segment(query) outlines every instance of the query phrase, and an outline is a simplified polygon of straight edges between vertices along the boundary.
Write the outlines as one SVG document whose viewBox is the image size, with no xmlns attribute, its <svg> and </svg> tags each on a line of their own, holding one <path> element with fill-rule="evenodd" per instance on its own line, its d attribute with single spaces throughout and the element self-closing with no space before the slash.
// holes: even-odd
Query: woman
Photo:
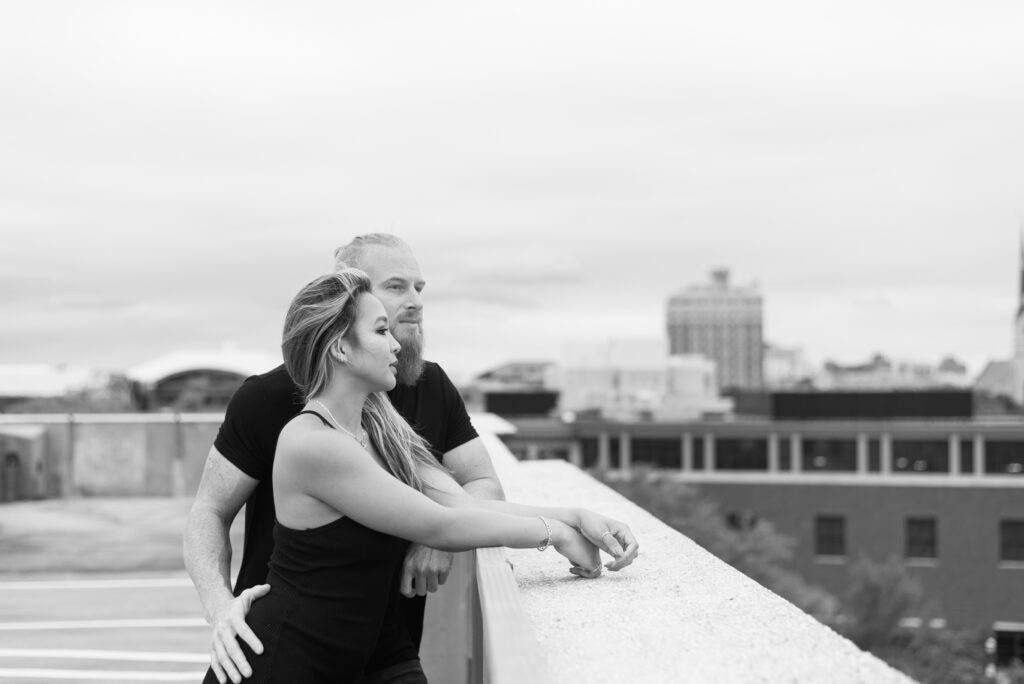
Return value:
<svg viewBox="0 0 1024 684">
<path fill-rule="evenodd" d="M 280 433 L 273 469 L 273 487 L 277 516 L 268 581 L 273 591 L 253 605 L 247 621 L 265 645 L 259 657 L 240 642 L 254 670 L 250 681 L 325 682 L 385 681 L 377 672 L 405 672 L 405 682 L 426 682 L 397 607 L 398 585 L 402 563 L 409 541 L 444 550 L 458 551 L 491 546 L 554 548 L 573 563 L 573 573 L 590 578 L 600 574 L 599 550 L 568 524 L 574 517 L 569 509 L 540 509 L 493 501 L 479 501 L 463 493 L 382 393 L 395 387 L 395 365 L 400 347 L 391 334 L 383 305 L 370 292 L 370 279 L 359 270 L 348 269 L 314 280 L 296 295 L 286 317 L 282 347 L 287 370 L 308 401 L 304 408 Z M 216 682 L 212 669 L 204 681 Z"/>
</svg>

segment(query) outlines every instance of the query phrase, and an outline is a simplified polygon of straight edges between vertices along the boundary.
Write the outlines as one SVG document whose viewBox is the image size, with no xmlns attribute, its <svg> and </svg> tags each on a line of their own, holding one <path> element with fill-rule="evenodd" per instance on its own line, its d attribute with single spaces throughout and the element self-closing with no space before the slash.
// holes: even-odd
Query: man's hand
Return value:
<svg viewBox="0 0 1024 684">
<path fill-rule="evenodd" d="M 415 595 L 424 596 L 429 592 L 434 593 L 439 586 L 445 583 L 451 570 L 453 558 L 453 553 L 433 549 L 417 544 L 411 544 L 405 559 L 400 587 L 400 592 L 407 597 L 411 597 Z"/>
<path fill-rule="evenodd" d="M 262 644 L 246 623 L 245 619 L 254 601 L 266 595 L 270 589 L 270 584 L 262 584 L 246 589 L 238 596 L 225 605 L 212 622 L 213 633 L 210 657 L 212 669 L 219 682 L 225 684 L 229 677 L 234 684 L 239 684 L 243 677 L 251 677 L 252 671 L 235 637 L 243 639 L 256 654 L 261 654 L 263 650 Z"/>
<path fill-rule="evenodd" d="M 638 544 L 629 527 L 624 523 L 601 515 L 585 509 L 579 509 L 579 530 L 589 541 L 613 556 L 614 560 L 604 566 L 609 570 L 617 571 L 631 564 L 638 554 Z"/>
</svg>

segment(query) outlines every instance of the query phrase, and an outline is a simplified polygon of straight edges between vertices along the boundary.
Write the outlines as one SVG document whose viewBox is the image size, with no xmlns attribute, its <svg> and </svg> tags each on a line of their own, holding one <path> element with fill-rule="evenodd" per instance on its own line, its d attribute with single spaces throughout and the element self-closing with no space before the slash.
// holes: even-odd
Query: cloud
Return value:
<svg viewBox="0 0 1024 684">
<path fill-rule="evenodd" d="M 891 304 L 890 300 L 886 295 L 879 293 L 868 293 L 857 296 L 854 301 L 856 306 L 867 309 L 883 309 L 890 308 Z"/>
<path fill-rule="evenodd" d="M 0 173 L 0 308 L 6 331 L 0 350 L 10 360 L 49 354 L 71 361 L 143 359 L 182 346 L 215 346 L 225 339 L 274 348 L 285 306 L 301 285 L 329 268 L 332 249 L 354 235 L 375 230 L 398 232 L 413 244 L 427 278 L 428 321 L 446 345 L 478 360 L 559 348 L 558 336 L 661 330 L 665 298 L 723 264 L 738 282 L 759 281 L 766 299 L 766 326 L 774 339 L 836 357 L 894 346 L 930 357 L 943 352 L 1003 355 L 1018 284 L 1017 228 L 1024 201 L 1020 160 L 1024 155 L 1024 84 L 1019 2 L 967 7 L 918 1 L 895 4 L 873 0 L 845 7 L 793 0 L 686 5 L 659 1 L 624 7 L 526 2 L 501 5 L 403 3 L 401 11 L 372 5 L 220 3 L 11 5 L 0 23 L 0 145 L 6 153 Z"/>
</svg>

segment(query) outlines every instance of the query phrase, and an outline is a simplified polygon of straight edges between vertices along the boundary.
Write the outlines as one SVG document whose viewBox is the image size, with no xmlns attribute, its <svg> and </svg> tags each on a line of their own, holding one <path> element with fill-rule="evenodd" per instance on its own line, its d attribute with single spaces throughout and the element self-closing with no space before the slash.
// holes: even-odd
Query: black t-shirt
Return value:
<svg viewBox="0 0 1024 684">
<path fill-rule="evenodd" d="M 299 412 L 304 404 L 294 383 L 282 365 L 266 373 L 247 378 L 231 399 L 214 445 L 219 453 L 243 472 L 260 482 L 246 504 L 245 533 L 241 564 L 234 594 L 265 581 L 273 545 L 272 531 L 276 519 L 271 477 L 278 436 L 285 424 Z M 426 441 L 437 458 L 478 436 L 470 421 L 461 397 L 450 379 L 436 363 L 426 362 L 423 374 L 414 386 L 397 385 L 388 395 L 395 408 Z M 425 601 L 422 596 L 407 600 L 407 626 L 417 646 L 420 640 Z"/>
</svg>

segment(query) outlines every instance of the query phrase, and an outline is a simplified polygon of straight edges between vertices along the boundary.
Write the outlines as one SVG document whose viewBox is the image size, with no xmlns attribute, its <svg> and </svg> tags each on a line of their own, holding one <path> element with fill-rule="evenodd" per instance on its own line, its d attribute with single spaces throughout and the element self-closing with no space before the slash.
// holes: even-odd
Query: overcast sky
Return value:
<svg viewBox="0 0 1024 684">
<path fill-rule="evenodd" d="M 0 363 L 64 361 L 121 369 L 176 349 L 215 348 L 225 341 L 276 353 L 285 307 L 300 286 L 330 268 L 332 249 L 357 234 L 384 229 L 406 237 L 426 274 L 427 353 L 460 379 L 508 359 L 559 358 L 566 340 L 663 336 L 666 298 L 721 265 L 731 268 L 735 282 L 758 282 L 765 297 L 765 337 L 774 344 L 803 347 L 811 359 L 857 362 L 876 352 L 930 362 L 952 353 L 979 371 L 984 360 L 1009 356 L 1019 277 L 1019 233 L 1024 208 L 1024 2 L 872 1 L 837 3 L 811 1 L 402 3 L 31 2 L 0 5 Z"/>
</svg>

